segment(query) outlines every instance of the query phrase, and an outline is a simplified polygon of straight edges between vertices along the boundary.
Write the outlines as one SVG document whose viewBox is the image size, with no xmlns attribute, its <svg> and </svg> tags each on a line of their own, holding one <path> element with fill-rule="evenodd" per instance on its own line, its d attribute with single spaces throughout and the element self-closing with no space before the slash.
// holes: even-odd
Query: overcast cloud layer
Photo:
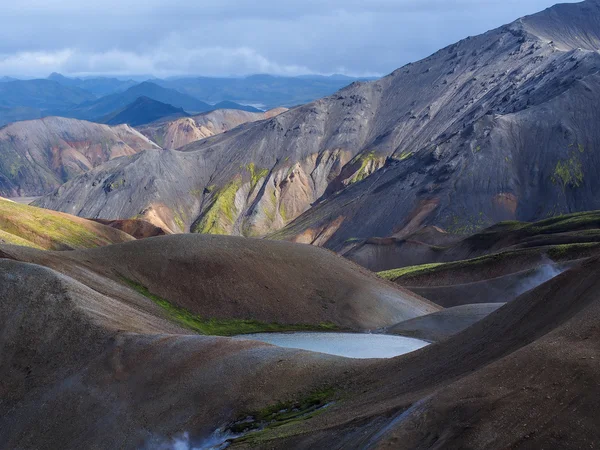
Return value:
<svg viewBox="0 0 600 450">
<path fill-rule="evenodd" d="M 178 75 L 228 76 L 261 73 L 285 75 L 340 73 L 361 76 L 386 74 L 407 63 L 423 58 L 443 47 L 470 35 L 475 35 L 551 6 L 556 1 L 548 0 L 260 0 L 21 0 L 14 2 L 0 0 L 0 76 L 45 76 L 54 71 L 69 75 L 87 75 L 94 74 L 171 76 Z"/>
</svg>

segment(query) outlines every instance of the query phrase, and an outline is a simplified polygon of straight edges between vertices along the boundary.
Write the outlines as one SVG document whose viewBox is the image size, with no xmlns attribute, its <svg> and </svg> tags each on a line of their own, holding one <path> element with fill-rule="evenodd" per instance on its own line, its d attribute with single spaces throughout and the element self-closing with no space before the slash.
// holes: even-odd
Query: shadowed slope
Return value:
<svg viewBox="0 0 600 450">
<path fill-rule="evenodd" d="M 430 314 L 405 321 L 385 329 L 385 333 L 402 335 L 430 341 L 440 341 L 460 332 L 477 322 L 504 305 L 503 303 L 481 303 L 477 304 L 466 304 L 449 308 Z"/>
<path fill-rule="evenodd" d="M 172 436 L 189 431 L 195 436 L 208 436 L 220 423 L 230 421 L 243 411 L 264 408 L 276 400 L 297 398 L 358 367 L 361 363 L 296 350 L 282 349 L 255 342 L 189 335 L 163 318 L 160 308 L 142 296 L 120 301 L 104 296 L 73 280 L 48 269 L 38 266 L 0 259 L 0 353 L 2 357 L 0 375 L 0 448 L 70 449 L 93 448 L 159 448 L 170 443 Z M 265 379 L 271 377 L 269 388 L 265 390 Z"/>
<path fill-rule="evenodd" d="M 350 381 L 348 401 L 334 406 L 318 418 L 298 425 L 284 434 L 270 432 L 232 448 L 244 448 L 259 444 L 258 448 L 399 448 L 435 448 L 587 448 L 599 439 L 595 404 L 598 397 L 600 365 L 596 354 L 600 337 L 596 320 L 600 312 L 600 262 L 593 260 L 567 272 L 503 307 L 461 333 L 443 342 L 400 357 L 373 365 Z"/>
<path fill-rule="evenodd" d="M 199 276 L 195 257 L 174 248 L 177 241 L 193 248 L 192 237 L 208 248 L 213 238 L 227 255 L 226 240 L 237 244 L 241 239 L 173 235 L 95 250 L 57 253 L 5 246 L 1 250 L 19 258 L 34 258 L 87 282 L 89 287 L 46 268 L 0 259 L 0 326 L 0 348 L 5 358 L 1 371 L 0 429 L 11 431 L 0 435 L 0 444 L 4 447 L 71 448 L 96 446 L 102 448 L 172 445 L 171 436 L 189 430 L 191 443 L 198 446 L 218 428 L 237 429 L 248 416 L 259 417 L 281 410 L 281 400 L 304 404 L 317 391 L 328 407 L 292 421 L 283 420 L 232 442 L 232 448 L 389 448 L 473 447 L 587 448 L 599 439 L 595 403 L 600 394 L 597 317 L 600 312 L 600 262 L 589 260 L 510 303 L 460 333 L 440 343 L 394 359 L 357 361 L 232 339 L 186 335 L 184 330 L 164 320 L 169 316 L 147 298 L 94 272 L 94 265 L 116 260 L 104 270 L 127 270 L 130 276 L 152 271 L 158 283 L 175 277 L 166 266 L 153 266 L 163 258 L 161 245 L 168 243 L 170 261 L 184 277 L 182 262 L 189 261 L 186 285 Z M 312 252 L 327 263 L 344 285 L 344 271 L 317 248 L 256 241 L 263 249 L 267 265 L 282 245 L 289 260 L 286 264 L 309 285 L 315 280 L 299 270 L 296 248 Z M 282 262 L 271 268 L 270 283 L 278 283 Z M 148 267 L 137 267 L 136 256 L 126 257 L 124 249 L 149 261 Z M 252 243 L 245 251 L 236 248 L 237 259 L 251 258 Z M 295 302 L 312 302 L 299 297 L 298 292 L 292 292 Z M 209 299 L 196 295 L 196 302 L 204 305 Z M 206 272 L 200 276 L 208 283 L 212 282 Z"/>
<path fill-rule="evenodd" d="M 96 274 L 121 283 L 125 286 L 132 284 L 141 291 L 166 300 L 175 306 L 209 319 L 250 319 L 268 323 L 320 325 L 330 323 L 343 328 L 366 330 L 395 324 L 404 320 L 439 310 L 439 307 L 395 285 L 380 279 L 367 271 L 328 251 L 308 246 L 288 243 L 230 237 L 190 235 L 176 235 L 151 238 L 92 251 L 60 253 L 44 252 L 14 247 L 3 247 L 2 251 L 16 259 L 48 266 L 75 278 L 101 292 L 108 292 L 97 279 Z"/>
</svg>

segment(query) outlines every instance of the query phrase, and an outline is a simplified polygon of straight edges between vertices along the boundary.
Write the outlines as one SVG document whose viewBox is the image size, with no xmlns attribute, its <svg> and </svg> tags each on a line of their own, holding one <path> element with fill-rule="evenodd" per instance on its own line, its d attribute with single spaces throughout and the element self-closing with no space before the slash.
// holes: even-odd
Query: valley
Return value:
<svg viewBox="0 0 600 450">
<path fill-rule="evenodd" d="M 43 79 L 0 78 L 0 236 L 0 449 L 66 449 L 216 450 L 221 449 L 595 449 L 600 444 L 600 422 L 596 413 L 600 392 L 600 131 L 600 0 L 587 0 L 557 5 L 447 47 L 382 77 L 333 75 L 163 76 L 53 74 Z M 254 4 L 251 16 L 265 26 L 285 11 Z M 206 5 L 202 13 L 217 24 L 220 5 Z M 249 64 L 250 49 L 234 52 L 238 64 Z M 178 7 L 175 3 L 163 18 L 165 30 Z M 217 48 L 224 68 L 228 58 L 225 43 Z M 177 62 L 157 51 L 159 64 Z M 396 4 L 377 5 L 391 16 Z M 234 23 L 250 13 L 240 7 Z M 277 67 L 264 56 L 260 67 Z M 276 71 L 295 73 L 294 65 Z"/>
</svg>

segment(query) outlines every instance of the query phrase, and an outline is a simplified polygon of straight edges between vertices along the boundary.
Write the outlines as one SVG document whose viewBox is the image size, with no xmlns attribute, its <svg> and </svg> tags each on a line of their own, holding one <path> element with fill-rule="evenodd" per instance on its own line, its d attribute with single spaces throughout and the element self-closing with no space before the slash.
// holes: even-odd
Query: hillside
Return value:
<svg viewBox="0 0 600 450">
<path fill-rule="evenodd" d="M 300 318 L 305 329 L 319 329 L 323 319 L 342 326 L 362 327 L 388 323 L 416 307 L 415 317 L 433 308 L 408 292 L 393 287 L 329 252 L 309 246 L 229 237 L 187 235 L 154 238 L 90 250 L 57 253 L 0 244 L 0 327 L 0 349 L 4 359 L 0 372 L 6 393 L 0 406 L 1 447 L 11 448 L 148 448 L 201 447 L 207 442 L 239 448 L 393 448 L 427 448 L 436 445 L 446 448 L 592 448 L 599 437 L 594 405 L 599 394 L 598 332 L 600 261 L 590 259 L 489 314 L 479 322 L 435 344 L 393 359 L 357 360 L 273 346 L 252 341 L 217 336 L 265 328 L 298 329 Z"/>
<path fill-rule="evenodd" d="M 185 230 L 224 234 L 263 235 L 287 227 L 273 236 L 340 249 L 348 239 L 382 236 L 402 236 L 430 223 L 455 233 L 469 233 L 502 220 L 534 220 L 555 214 L 599 208 L 599 185 L 592 173 L 599 167 L 593 143 L 599 141 L 596 97 L 600 98 L 599 57 L 596 46 L 600 4 L 592 1 L 561 5 L 443 49 L 430 57 L 405 67 L 380 80 L 368 83 L 355 83 L 332 96 L 288 111 L 267 121 L 248 124 L 184 147 L 185 153 L 148 153 L 130 163 L 107 165 L 66 185 L 60 194 L 42 199 L 39 204 L 58 210 L 81 213 L 91 217 L 131 216 L 160 208 L 172 231 L 178 214 Z M 100 184 L 111 176 L 128 180 L 121 193 L 104 193 L 88 181 L 94 179 Z M 137 189 L 149 178 L 168 167 L 164 179 L 177 179 L 177 184 L 165 181 L 151 193 Z M 583 43 L 561 38 L 567 28 L 569 35 L 587 36 Z M 124 195 L 133 199 L 126 207 L 118 200 Z"/>
<path fill-rule="evenodd" d="M 106 245 L 126 242 L 133 239 L 130 235 L 110 227 L 91 221 L 77 217 L 12 202 L 0 197 L 0 244 L 9 244 L 49 250 L 70 250 L 80 248 L 91 248 Z"/>
<path fill-rule="evenodd" d="M 131 156 L 144 149 L 158 149 L 158 146 L 130 127 L 125 125 L 113 127 L 78 120 L 55 117 L 48 117 L 43 119 L 13 123 L 0 129 L 0 196 L 30 196 L 39 195 L 52 191 L 68 180 L 111 159 L 123 156 Z"/>
<path fill-rule="evenodd" d="M 57 253 L 50 254 L 23 248 L 3 249 L 4 253 L 19 260 L 48 266 L 86 283 L 93 282 L 89 277 L 92 272 L 120 283 L 127 280 L 126 285 L 166 300 L 172 305 L 207 318 L 221 319 L 254 320 L 265 323 L 319 325 L 332 323 L 343 329 L 367 330 L 390 325 L 425 314 L 438 311 L 439 307 L 391 283 L 386 282 L 331 252 L 309 246 L 232 237 L 187 235 L 175 235 L 134 241 L 127 245 L 112 245 L 104 251 Z M 168 266 L 163 265 L 166 258 L 170 261 Z M 261 265 L 254 264 L 260 257 Z M 81 272 L 81 267 L 86 267 L 87 271 Z"/>
<path fill-rule="evenodd" d="M 181 108 L 177 108 L 167 104 L 145 97 L 140 97 L 122 109 L 112 113 L 101 119 L 101 122 L 111 125 L 126 124 L 135 127 L 143 125 L 163 119 L 170 118 L 186 117 L 189 115 Z"/>
<path fill-rule="evenodd" d="M 141 133 L 165 149 L 176 149 L 205 138 L 225 132 L 245 123 L 268 119 L 286 111 L 286 108 L 277 108 L 263 113 L 249 112 L 232 109 L 220 109 L 192 117 L 157 123 L 138 128 Z"/>
</svg>

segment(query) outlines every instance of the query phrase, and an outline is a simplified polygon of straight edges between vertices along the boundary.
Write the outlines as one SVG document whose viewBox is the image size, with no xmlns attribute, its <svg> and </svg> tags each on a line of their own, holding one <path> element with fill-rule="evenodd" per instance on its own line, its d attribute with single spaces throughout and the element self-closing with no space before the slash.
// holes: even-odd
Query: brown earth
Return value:
<svg viewBox="0 0 600 450">
<path fill-rule="evenodd" d="M 600 395 L 599 385 L 600 361 L 598 355 L 600 332 L 597 321 L 600 310 L 600 262 L 594 258 L 513 301 L 457 335 L 413 353 L 371 365 L 361 371 L 361 375 L 345 380 L 346 401 L 334 405 L 316 419 L 306 421 L 283 433 L 272 432 L 251 442 L 258 448 L 514 448 L 596 448 L 600 438 L 596 409 Z M 231 448 L 250 448 L 250 444 L 242 443 Z"/>
<path fill-rule="evenodd" d="M 249 319 L 286 324 L 313 324 L 332 323 L 343 328 L 359 330 L 376 329 L 439 310 L 438 306 L 394 284 L 383 280 L 362 268 L 329 251 L 305 245 L 232 237 L 187 234 L 151 238 L 91 251 L 47 252 L 15 246 L 2 246 L 2 252 L 21 261 L 44 265 L 67 275 L 106 295 L 116 295 L 114 282 L 123 284 L 123 278 L 134 282 L 175 305 L 208 318 L 231 319 Z"/>
<path fill-rule="evenodd" d="M 379 309 L 389 309 L 388 292 L 422 308 L 423 303 L 330 253 L 308 246 L 220 237 L 167 236 L 85 251 L 43 252 L 16 246 L 1 246 L 1 251 L 20 260 L 34 260 L 53 269 L 6 259 L 0 261 L 0 355 L 0 431 L 0 448 L 172 448 L 171 437 L 189 431 L 191 443 L 198 446 L 215 430 L 282 401 L 301 398 L 324 388 L 333 388 L 328 407 L 314 415 L 273 426 L 232 443 L 233 448 L 594 448 L 600 437 L 596 411 L 600 369 L 598 356 L 600 300 L 600 260 L 590 259 L 520 297 L 460 333 L 418 351 L 388 360 L 354 360 L 230 339 L 192 335 L 167 320 L 167 313 L 147 298 L 117 282 L 121 274 L 146 283 L 150 291 L 173 290 L 168 300 L 184 304 L 183 286 L 194 286 L 197 309 L 209 308 L 219 285 L 221 290 L 220 310 L 228 311 L 224 298 L 235 299 L 235 288 L 244 289 L 244 304 L 254 307 L 261 305 L 272 315 L 288 316 L 273 306 L 274 296 L 259 287 L 259 274 L 269 272 L 263 282 L 277 292 L 278 308 L 320 319 L 330 313 L 314 312 L 324 305 L 310 293 L 317 287 L 336 298 L 340 324 L 350 317 L 339 301 L 354 307 L 353 322 L 384 321 Z M 354 293 L 353 280 L 358 280 L 369 296 Z M 211 289 L 209 297 L 201 294 L 203 282 Z M 277 291 L 283 281 L 288 294 Z M 259 250 L 262 268 L 255 268 Z M 212 267 L 200 270 L 214 259 Z"/>
<path fill-rule="evenodd" d="M 149 222 L 139 219 L 108 220 L 102 219 L 92 219 L 94 221 L 122 231 L 132 236 L 137 239 L 141 239 L 158 236 L 162 236 L 170 233 L 161 228 L 154 225 Z"/>
</svg>

